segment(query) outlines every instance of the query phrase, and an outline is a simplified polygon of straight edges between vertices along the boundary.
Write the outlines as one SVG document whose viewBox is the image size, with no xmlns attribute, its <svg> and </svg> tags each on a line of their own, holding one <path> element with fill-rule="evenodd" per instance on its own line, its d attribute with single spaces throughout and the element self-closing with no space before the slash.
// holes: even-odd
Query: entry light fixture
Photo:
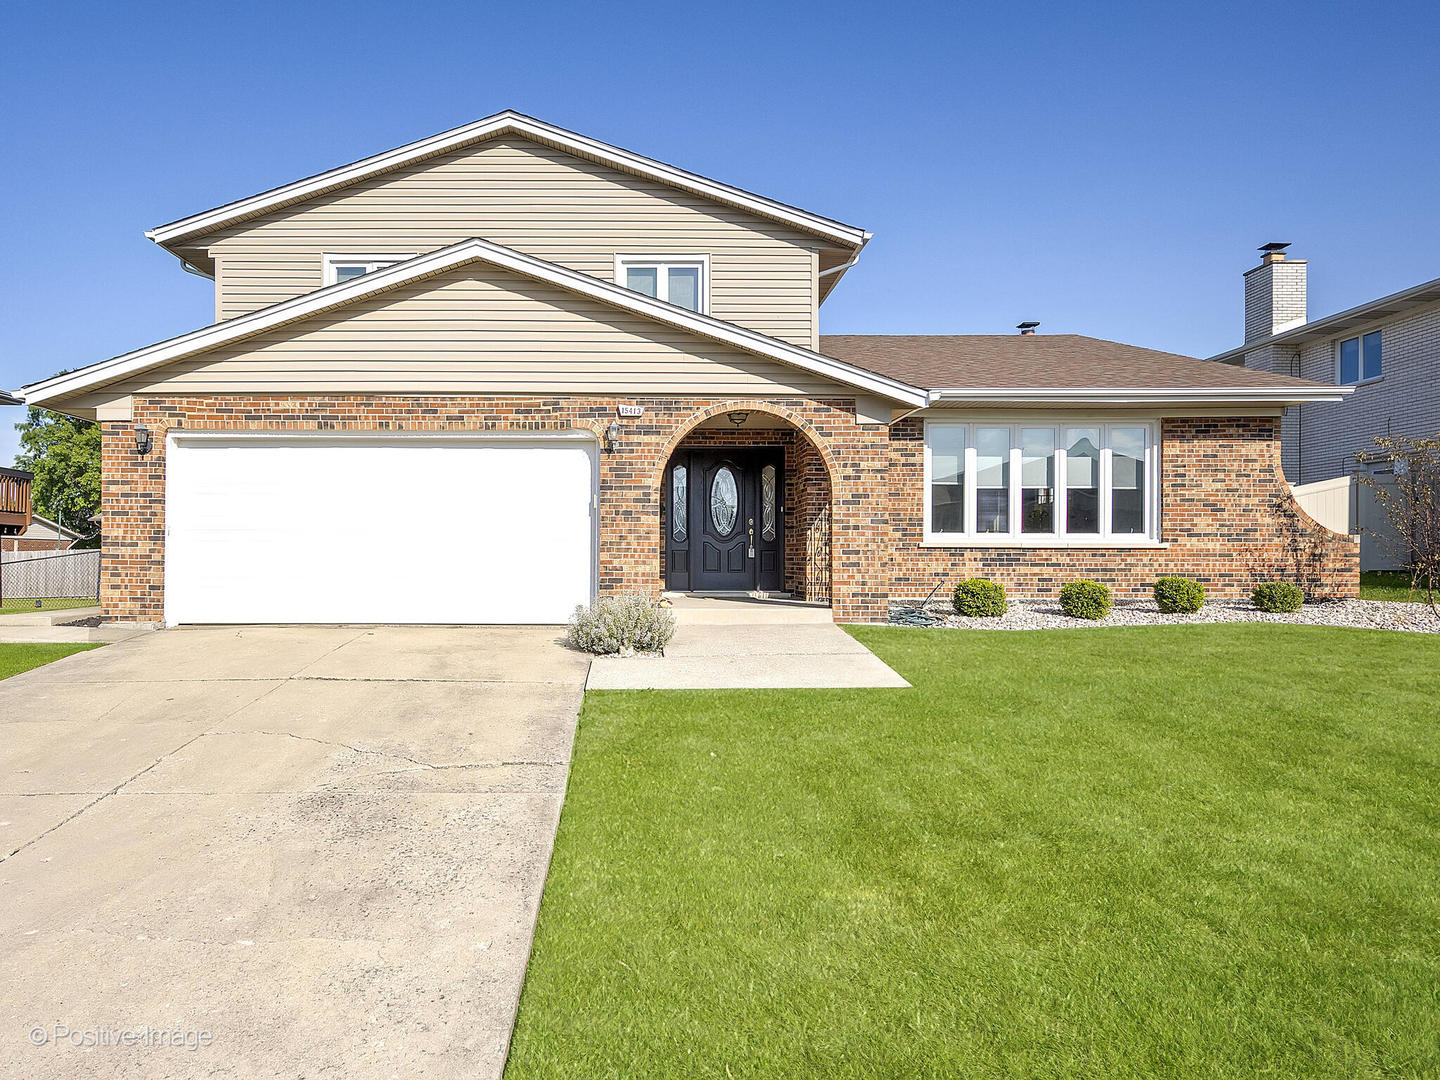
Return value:
<svg viewBox="0 0 1440 1080">
<path fill-rule="evenodd" d="M 152 434 L 148 427 L 141 425 L 136 425 L 134 429 L 134 434 L 137 453 L 143 456 L 150 452 L 152 445 Z"/>
<path fill-rule="evenodd" d="M 612 420 L 609 424 L 605 431 L 605 449 L 608 451 L 614 451 L 618 445 L 620 434 L 620 426 L 617 420 Z"/>
<path fill-rule="evenodd" d="M 739 410 L 728 412 L 727 416 L 732 425 L 739 427 L 743 426 L 748 419 L 751 411 Z"/>
</svg>

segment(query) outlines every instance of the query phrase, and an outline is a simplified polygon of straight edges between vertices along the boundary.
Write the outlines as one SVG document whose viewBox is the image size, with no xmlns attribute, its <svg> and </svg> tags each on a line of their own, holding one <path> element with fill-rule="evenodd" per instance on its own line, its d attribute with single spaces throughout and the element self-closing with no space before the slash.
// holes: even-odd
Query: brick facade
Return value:
<svg viewBox="0 0 1440 1080">
<path fill-rule="evenodd" d="M 1145 597 L 1158 576 L 1178 574 L 1201 580 L 1214 598 L 1246 596 L 1258 580 L 1283 579 L 1300 583 L 1311 598 L 1358 596 L 1358 544 L 1353 538 L 1329 532 L 1302 512 L 1291 496 L 1280 467 L 1278 419 L 1271 417 L 1165 419 L 1161 431 L 1161 547 L 1136 549 L 923 546 L 923 433 L 920 419 L 904 420 L 894 426 L 894 539 L 892 591 L 897 598 L 923 597 L 938 583 L 944 593 L 959 578 L 981 576 L 1000 581 L 1016 596 L 1054 596 L 1065 582 L 1082 576 L 1106 583 L 1121 597 Z"/>
<path fill-rule="evenodd" d="M 599 456 L 599 581 L 601 593 L 661 589 L 660 488 L 669 454 L 703 421 L 737 409 L 773 414 L 806 443 L 797 458 L 796 476 L 821 471 L 830 478 L 831 498 L 827 509 L 814 489 L 796 503 L 797 528 L 811 560 L 829 555 L 828 573 L 807 573 L 804 592 L 822 599 L 821 581 L 833 584 L 833 607 L 838 620 L 873 621 L 885 618 L 889 582 L 875 572 L 888 546 L 888 513 L 884 510 L 888 448 L 886 427 L 857 424 L 853 399 L 822 400 L 805 398 L 746 399 L 646 398 L 314 395 L 308 396 L 135 397 L 132 420 L 102 422 L 103 510 L 105 517 L 101 604 L 109 618 L 146 621 L 163 619 L 164 478 L 167 431 L 174 429 L 213 431 L 276 431 L 546 432 L 580 428 L 601 433 L 614 418 L 619 402 L 643 404 L 642 417 L 622 420 L 618 447 Z M 135 453 L 133 426 L 146 425 L 154 434 L 154 448 L 143 458 Z M 828 509 L 829 539 L 812 535 Z"/>
<path fill-rule="evenodd" d="M 786 449 L 787 584 L 802 596 L 831 602 L 837 621 L 884 620 L 890 597 L 915 597 L 974 573 L 994 576 L 1020 595 L 1051 592 L 1076 575 L 1097 577 L 1129 596 L 1144 592 L 1159 573 L 1182 573 L 1202 579 L 1215 596 L 1237 596 L 1262 576 L 1303 580 L 1313 595 L 1354 596 L 1357 585 L 1355 542 L 1327 532 L 1295 510 L 1279 470 L 1277 422 L 1273 418 L 1166 420 L 1163 431 L 1162 518 L 1166 548 L 1149 550 L 922 548 L 922 427 L 913 417 L 888 427 L 857 423 L 853 399 L 748 399 L 316 395 L 312 396 L 214 396 L 134 398 L 133 421 L 105 421 L 102 426 L 104 548 L 100 601 L 109 618 L 152 621 L 163 619 L 165 434 L 172 429 L 223 431 L 545 432 L 580 428 L 602 433 L 622 402 L 644 405 L 642 417 L 621 420 L 619 443 L 599 460 L 599 586 L 602 593 L 662 588 L 661 489 L 669 456 L 686 440 L 767 440 Z M 705 420 L 739 409 L 773 415 L 784 430 L 694 431 Z M 137 423 L 155 433 L 152 451 L 138 457 L 132 435 Z"/>
</svg>

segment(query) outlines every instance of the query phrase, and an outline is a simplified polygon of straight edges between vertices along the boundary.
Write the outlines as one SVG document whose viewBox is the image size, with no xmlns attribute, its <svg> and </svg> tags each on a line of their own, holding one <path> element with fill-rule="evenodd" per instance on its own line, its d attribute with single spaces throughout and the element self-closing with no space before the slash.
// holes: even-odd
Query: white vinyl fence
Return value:
<svg viewBox="0 0 1440 1080">
<path fill-rule="evenodd" d="M 0 553 L 0 599 L 29 599 L 83 597 L 98 598 L 101 551 L 97 549 L 60 551 L 24 551 Z"/>
<path fill-rule="evenodd" d="M 1334 532 L 1345 534 L 1352 532 L 1351 523 L 1352 478 L 1348 476 L 1293 487 L 1292 492 L 1299 507 L 1314 520 Z"/>
<path fill-rule="evenodd" d="M 1390 540 L 1392 535 L 1387 517 L 1375 497 L 1374 491 L 1355 477 L 1346 476 L 1292 487 L 1292 492 L 1299 506 L 1312 518 L 1333 531 L 1358 535 L 1361 546 L 1361 571 L 1406 569 L 1396 547 Z M 1374 477 L 1382 485 L 1393 488 L 1394 478 L 1383 474 Z"/>
</svg>

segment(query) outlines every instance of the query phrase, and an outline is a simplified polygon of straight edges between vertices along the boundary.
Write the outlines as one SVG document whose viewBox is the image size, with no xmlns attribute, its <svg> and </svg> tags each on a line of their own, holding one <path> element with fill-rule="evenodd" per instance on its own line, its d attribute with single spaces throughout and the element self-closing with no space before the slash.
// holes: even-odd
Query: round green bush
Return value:
<svg viewBox="0 0 1440 1080">
<path fill-rule="evenodd" d="M 1304 601 L 1303 589 L 1293 583 L 1280 581 L 1258 583 L 1252 594 L 1252 601 L 1259 610 L 1274 613 L 1285 613 L 1299 611 Z"/>
<path fill-rule="evenodd" d="M 1081 579 L 1067 583 L 1060 589 L 1060 602 L 1063 612 L 1070 617 L 1094 620 L 1104 619 L 1112 607 L 1112 596 L 1109 588 L 1103 584 L 1090 580 Z"/>
<path fill-rule="evenodd" d="M 957 614 L 969 617 L 1001 617 L 1009 609 L 1004 586 L 991 580 L 978 578 L 960 581 L 957 585 L 953 597 L 954 608 Z"/>
<path fill-rule="evenodd" d="M 1180 576 L 1166 576 L 1158 579 L 1154 585 L 1154 596 L 1160 612 L 1168 614 L 1192 614 L 1200 611 L 1204 604 L 1205 592 L 1203 585 L 1195 580 Z"/>
</svg>

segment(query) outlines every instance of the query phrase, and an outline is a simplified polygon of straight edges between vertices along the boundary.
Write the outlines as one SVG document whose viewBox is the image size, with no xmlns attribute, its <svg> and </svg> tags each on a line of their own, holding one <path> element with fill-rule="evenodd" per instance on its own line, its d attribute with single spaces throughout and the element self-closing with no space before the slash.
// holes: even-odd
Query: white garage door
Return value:
<svg viewBox="0 0 1440 1080">
<path fill-rule="evenodd" d="M 414 437 L 221 437 L 175 434 L 167 450 L 165 605 L 167 623 L 559 623 L 594 595 L 594 516 L 595 443 L 590 439 L 504 440 Z"/>
</svg>

